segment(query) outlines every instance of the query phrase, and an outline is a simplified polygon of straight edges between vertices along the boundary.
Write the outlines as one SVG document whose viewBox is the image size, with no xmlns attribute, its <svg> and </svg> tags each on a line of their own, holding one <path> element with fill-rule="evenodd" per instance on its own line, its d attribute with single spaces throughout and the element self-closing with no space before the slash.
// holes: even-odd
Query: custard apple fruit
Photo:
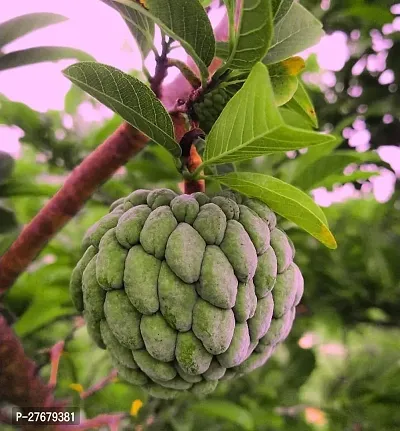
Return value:
<svg viewBox="0 0 400 431">
<path fill-rule="evenodd" d="M 200 127 L 204 132 L 209 133 L 213 125 L 217 119 L 232 96 L 223 88 L 218 88 L 205 94 L 200 100 L 196 102 L 193 106 L 194 111 L 199 122 Z"/>
<path fill-rule="evenodd" d="M 276 215 L 263 203 L 226 190 L 212 197 L 199 193 L 178 195 L 169 189 L 136 190 L 127 197 L 118 200 L 110 207 L 110 212 L 89 229 L 84 239 L 85 252 L 72 274 L 70 292 L 76 308 L 85 315 L 89 334 L 98 346 L 108 350 L 121 378 L 136 385 L 144 386 L 152 396 L 169 399 L 187 390 L 199 395 L 212 392 L 220 381 L 243 375 L 263 365 L 279 343 L 287 337 L 295 317 L 295 309 L 303 293 L 303 278 L 299 269 L 293 261 L 295 251 L 292 242 L 276 224 Z"/>
</svg>

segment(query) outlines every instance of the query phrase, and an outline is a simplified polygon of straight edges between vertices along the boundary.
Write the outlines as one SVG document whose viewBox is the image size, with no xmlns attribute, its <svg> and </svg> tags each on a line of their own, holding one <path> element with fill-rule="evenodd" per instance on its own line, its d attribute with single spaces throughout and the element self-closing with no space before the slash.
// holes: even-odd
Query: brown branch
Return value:
<svg viewBox="0 0 400 431">
<path fill-rule="evenodd" d="M 43 382 L 41 378 L 37 375 L 37 366 L 33 361 L 26 357 L 21 343 L 7 323 L 4 317 L 0 315 L 0 362 L 1 366 L 0 379 L 0 402 L 7 402 L 23 408 L 21 409 L 32 407 L 58 407 L 62 404 L 55 402 L 52 392 L 53 388 Z"/>
<path fill-rule="evenodd" d="M 164 80 L 167 74 L 168 68 L 168 59 L 167 57 L 169 53 L 170 47 L 174 39 L 169 38 L 168 42 L 163 36 L 162 45 L 162 51 L 160 56 L 156 57 L 156 64 L 155 73 L 153 77 L 151 78 L 150 83 L 152 91 L 155 93 L 156 97 L 161 98 L 161 87 Z"/>
<path fill-rule="evenodd" d="M 148 138 L 125 122 L 100 146 L 94 151 L 77 167 L 70 174 L 63 186 L 24 229 L 10 248 L 0 259 L 0 294 L 4 293 L 40 252 L 48 242 L 82 207 L 98 187 L 106 181 L 114 172 L 142 149 L 148 141 Z"/>
</svg>

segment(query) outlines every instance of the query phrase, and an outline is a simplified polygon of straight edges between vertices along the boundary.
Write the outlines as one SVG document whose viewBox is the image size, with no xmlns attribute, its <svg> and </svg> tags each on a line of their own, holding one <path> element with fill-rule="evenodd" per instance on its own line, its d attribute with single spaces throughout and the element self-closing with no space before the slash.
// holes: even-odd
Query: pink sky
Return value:
<svg viewBox="0 0 400 431">
<path fill-rule="evenodd" d="M 71 0 L 67 1 L 41 0 L 13 0 L 0 10 L 0 23 L 16 16 L 33 12 L 52 12 L 62 14 L 70 19 L 65 22 L 37 31 L 6 46 L 5 52 L 41 45 L 61 45 L 79 48 L 93 55 L 97 61 L 112 65 L 125 71 L 141 68 L 141 60 L 135 43 L 128 30 L 117 13 L 98 0 Z M 65 94 L 71 86 L 70 82 L 62 76 L 61 70 L 75 61 L 66 61 L 37 64 L 0 72 L 0 92 L 12 100 L 24 102 L 39 111 L 44 112 L 49 109 L 63 110 Z M 306 56 L 311 52 L 317 52 L 319 65 L 326 70 L 325 79 L 332 79 L 332 71 L 340 70 L 349 57 L 346 34 L 336 31 L 333 35 L 325 36 L 317 46 L 302 55 Z M 21 133 L 18 129 L 11 129 L 0 126 L 0 142 L 1 148 L 14 154 L 18 153 L 18 143 Z M 374 192 L 379 200 L 386 200 L 394 177 L 376 178 Z M 322 190 L 316 190 L 315 197 L 320 204 L 328 204 L 335 200 L 332 194 Z M 154 66 L 154 60 L 151 55 L 146 61 L 147 67 L 152 70 Z M 184 50 L 174 50 L 174 57 L 184 58 Z M 380 156 L 393 159 L 392 153 L 387 148 Z M 213 18 L 217 22 L 222 16 L 217 13 Z M 172 79 L 176 71 L 172 70 L 167 79 Z M 393 26 L 397 27 L 397 17 Z"/>
</svg>

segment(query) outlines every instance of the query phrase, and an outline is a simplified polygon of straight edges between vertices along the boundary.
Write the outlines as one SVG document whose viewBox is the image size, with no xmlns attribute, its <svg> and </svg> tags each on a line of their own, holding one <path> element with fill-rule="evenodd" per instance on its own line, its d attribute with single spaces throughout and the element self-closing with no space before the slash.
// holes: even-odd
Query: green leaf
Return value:
<svg viewBox="0 0 400 431">
<path fill-rule="evenodd" d="M 254 428 L 254 422 L 250 412 L 239 405 L 228 401 L 216 400 L 210 400 L 208 401 L 204 401 L 198 402 L 190 407 L 192 411 L 198 414 L 226 420 L 234 423 L 243 429 L 248 431 L 252 431 Z"/>
<path fill-rule="evenodd" d="M 300 190 L 280 180 L 270 176 L 256 173 L 235 172 L 222 176 L 214 176 L 210 177 L 235 190 L 248 196 L 256 198 L 265 203 L 275 212 L 285 218 L 293 222 L 316 238 L 323 244 L 329 248 L 335 249 L 337 246 L 335 239 L 329 229 L 326 217 L 321 208 L 316 204 L 312 198 Z"/>
<path fill-rule="evenodd" d="M 277 106 L 281 106 L 288 102 L 294 95 L 298 87 L 298 81 L 297 76 L 305 66 L 304 60 L 300 57 L 293 57 L 284 61 L 270 65 L 268 68 Z"/>
<path fill-rule="evenodd" d="M 275 26 L 274 35 L 271 45 L 265 60 L 267 64 L 275 63 L 286 59 L 316 44 L 320 39 L 324 33 L 322 29 L 322 24 L 308 11 L 298 3 L 295 2 L 290 9 L 284 18 Z"/>
<path fill-rule="evenodd" d="M 318 128 L 318 121 L 315 109 L 313 103 L 306 90 L 301 80 L 299 80 L 297 90 L 294 94 L 293 97 L 286 105 L 288 108 L 306 117 L 306 118 L 311 124 L 314 128 Z"/>
<path fill-rule="evenodd" d="M 274 22 L 277 23 L 282 19 L 283 19 L 290 9 L 293 3 L 293 0 L 272 0 L 272 8 L 273 12 Z"/>
<path fill-rule="evenodd" d="M 12 178 L 5 183 L 0 185 L 0 198 L 10 197 L 15 196 L 25 196 L 50 197 L 54 195 L 58 190 L 60 186 L 56 186 L 49 184 L 37 184 L 33 182 L 31 177 L 29 180 L 24 180 L 17 178 Z"/>
<path fill-rule="evenodd" d="M 171 118 L 161 103 L 150 89 L 139 80 L 111 66 L 98 63 L 86 62 L 73 65 L 64 70 L 63 74 L 75 84 L 117 113 L 126 121 L 159 144 L 163 146 L 175 156 L 179 157 L 181 151 L 179 146 L 174 139 L 174 131 Z"/>
<path fill-rule="evenodd" d="M 14 160 L 12 156 L 6 152 L 0 151 L 0 184 L 4 183 L 11 175 L 14 167 Z"/>
<path fill-rule="evenodd" d="M 321 158 L 316 162 L 313 163 L 308 169 L 304 170 L 300 176 L 297 176 L 293 183 L 298 187 L 307 191 L 320 186 L 325 179 L 332 175 L 343 174 L 343 171 L 349 164 L 358 162 L 359 160 L 358 156 L 352 151 L 346 151 L 347 154 L 340 154 L 336 153 L 330 154 Z"/>
<path fill-rule="evenodd" d="M 69 114 L 71 115 L 75 114 L 80 104 L 85 100 L 86 94 L 83 90 L 76 86 L 72 85 L 70 89 L 67 93 L 64 100 L 64 111 Z"/>
<path fill-rule="evenodd" d="M 7 208 L 0 203 L 0 234 L 3 234 L 15 229 L 18 225 L 15 215 L 13 211 Z"/>
<path fill-rule="evenodd" d="M 52 286 L 52 289 L 47 289 L 46 296 L 36 295 L 28 308 L 14 326 L 14 329 L 19 337 L 25 337 L 46 325 L 63 316 L 68 316 L 76 314 L 76 311 L 69 301 L 68 293 L 65 293 L 65 286 Z"/>
<path fill-rule="evenodd" d="M 207 137 L 204 158 L 204 165 L 216 164 L 246 160 L 266 154 L 293 150 L 332 141 L 332 136 L 294 128 L 290 126 L 284 125 L 278 109 L 271 101 L 274 97 L 268 71 L 265 65 L 258 63 L 253 69 L 241 90 L 229 101 Z"/>
<path fill-rule="evenodd" d="M 70 59 L 77 59 L 83 61 L 94 61 L 95 59 L 88 54 L 80 50 L 74 48 L 53 46 L 42 46 L 40 47 L 29 48 L 11 52 L 0 56 L 0 71 L 17 67 L 43 62 L 52 61 L 56 61 L 69 58 Z"/>
<path fill-rule="evenodd" d="M 123 4 L 119 4 L 112 0 L 100 0 L 104 3 L 118 11 L 122 17 L 126 17 L 125 21 L 131 33 L 135 39 L 141 52 L 143 58 L 146 58 L 150 51 L 153 45 L 155 27 L 154 23 L 151 19 L 135 10 Z"/>
<path fill-rule="evenodd" d="M 211 62 L 215 55 L 215 40 L 212 27 L 206 12 L 198 0 L 146 0 L 146 8 L 131 0 L 114 0 L 117 2 L 127 6 L 136 10 L 155 22 L 164 32 L 174 39 L 180 42 L 182 46 L 194 60 L 199 68 L 204 82 L 208 77 L 208 71 L 207 67 Z M 125 16 L 123 17 L 134 24 L 132 20 Z"/>
<path fill-rule="evenodd" d="M 382 5 L 382 6 L 370 4 L 364 4 L 357 6 L 352 6 L 349 8 L 340 10 L 340 18 L 350 17 L 353 18 L 358 18 L 362 22 L 367 21 L 377 26 L 382 26 L 393 21 L 394 17 L 388 8 Z"/>
<path fill-rule="evenodd" d="M 215 56 L 221 59 L 226 60 L 229 56 L 229 43 L 227 42 L 217 41 L 216 44 L 216 52 Z"/>
<path fill-rule="evenodd" d="M 40 114 L 21 102 L 15 102 L 8 99 L 3 95 L 0 94 L 0 124 L 13 125 L 20 127 L 26 134 L 30 134 L 41 128 L 41 121 Z"/>
<path fill-rule="evenodd" d="M 235 39 L 230 56 L 227 61 L 227 65 L 233 69 L 250 69 L 265 56 L 267 52 L 272 39 L 273 29 L 273 25 L 271 4 L 270 0 L 243 0 L 243 4 L 240 11 L 239 23 Z"/>
<path fill-rule="evenodd" d="M 308 121 L 301 115 L 296 112 L 289 109 L 285 107 L 281 107 L 280 109 L 280 113 L 282 117 L 285 124 L 298 128 L 303 129 L 309 130 L 313 130 L 313 129 L 309 121 Z"/>
<path fill-rule="evenodd" d="M 6 45 L 23 36 L 33 31 L 55 24 L 68 20 L 67 18 L 61 15 L 52 13 L 32 13 L 16 17 L 0 24 L 0 49 Z"/>
<path fill-rule="evenodd" d="M 303 174 L 311 165 L 319 160 L 323 157 L 329 154 L 337 147 L 341 144 L 342 140 L 341 138 L 337 138 L 332 142 L 314 146 L 312 148 L 308 148 L 307 152 L 294 160 L 291 163 L 296 165 L 296 169 L 294 171 L 293 179 L 289 182 L 292 182 L 303 175 Z"/>
<path fill-rule="evenodd" d="M 379 176 L 381 172 L 373 171 L 356 171 L 352 173 L 347 175 L 345 174 L 331 175 L 324 179 L 318 183 L 318 187 L 324 187 L 330 189 L 335 185 L 341 185 L 349 183 L 352 183 L 356 181 L 368 180 L 375 176 Z"/>
</svg>

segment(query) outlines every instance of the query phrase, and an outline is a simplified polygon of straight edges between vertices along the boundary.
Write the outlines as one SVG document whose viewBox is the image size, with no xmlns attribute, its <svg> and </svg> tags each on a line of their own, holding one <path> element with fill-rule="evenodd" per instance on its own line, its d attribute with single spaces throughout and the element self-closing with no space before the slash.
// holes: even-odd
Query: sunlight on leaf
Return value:
<svg viewBox="0 0 400 431">
<path fill-rule="evenodd" d="M 222 176 L 212 176 L 210 177 L 233 189 L 250 197 L 254 197 L 265 203 L 275 212 L 293 222 L 313 236 L 326 246 L 333 249 L 337 247 L 336 242 L 328 227 L 327 219 L 321 208 L 316 204 L 312 198 L 300 190 L 276 178 L 264 174 L 239 172 L 240 173 L 232 173 Z"/>
</svg>

